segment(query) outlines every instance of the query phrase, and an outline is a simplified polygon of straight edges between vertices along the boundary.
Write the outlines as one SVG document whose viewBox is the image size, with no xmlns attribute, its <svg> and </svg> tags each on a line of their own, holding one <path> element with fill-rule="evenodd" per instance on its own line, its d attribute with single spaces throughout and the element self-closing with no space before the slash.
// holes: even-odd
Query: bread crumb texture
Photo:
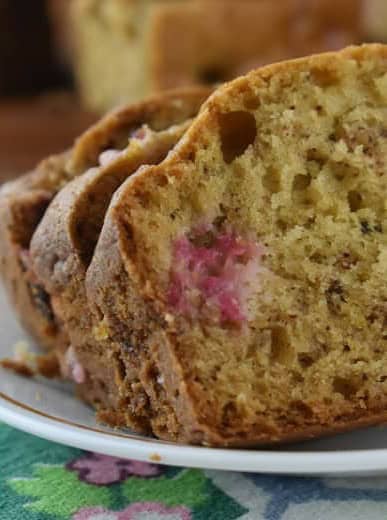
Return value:
<svg viewBox="0 0 387 520">
<path fill-rule="evenodd" d="M 201 115 L 172 155 L 162 165 L 130 180 L 121 216 L 130 235 L 130 261 L 136 265 L 139 277 L 152 285 L 156 306 L 169 316 L 162 336 L 176 362 L 182 383 L 175 388 L 175 405 L 178 409 L 182 391 L 194 417 L 188 437 L 197 429 L 215 432 L 224 439 L 276 439 L 317 426 L 322 431 L 385 409 L 387 404 L 386 328 L 387 320 L 387 233 L 386 210 L 387 104 L 387 50 L 384 46 L 370 45 L 260 69 L 219 89 L 206 104 Z"/>
</svg>

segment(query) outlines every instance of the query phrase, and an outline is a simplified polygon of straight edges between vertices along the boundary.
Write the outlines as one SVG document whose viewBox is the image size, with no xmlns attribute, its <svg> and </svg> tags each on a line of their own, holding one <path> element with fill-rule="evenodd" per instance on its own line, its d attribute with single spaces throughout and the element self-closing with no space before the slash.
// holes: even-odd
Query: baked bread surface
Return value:
<svg viewBox="0 0 387 520">
<path fill-rule="evenodd" d="M 367 45 L 261 68 L 218 89 L 174 151 L 158 166 L 143 168 L 124 183 L 112 200 L 86 280 L 89 303 L 105 337 L 118 347 L 122 370 L 120 384 L 147 400 L 150 429 L 159 437 L 184 442 L 217 445 L 252 445 L 312 437 L 387 420 L 386 361 L 385 357 L 387 288 L 386 211 L 387 96 L 387 48 L 381 45 Z M 111 423 L 122 424 L 122 409 L 107 413 Z"/>
<path fill-rule="evenodd" d="M 76 142 L 71 150 L 43 161 L 33 172 L 2 186 L 0 190 L 0 273 L 9 296 L 23 324 L 40 346 L 50 349 L 67 347 L 69 340 L 61 324 L 61 319 L 53 308 L 51 296 L 38 278 L 32 267 L 30 244 L 34 233 L 55 196 L 73 180 L 92 168 L 99 169 L 101 156 L 108 150 L 119 151 L 127 147 L 130 136 L 144 124 L 151 123 L 156 131 L 191 116 L 208 94 L 209 89 L 193 88 L 152 97 L 135 105 L 122 107 L 108 114 L 83 134 Z M 128 174 L 124 173 L 109 175 L 110 169 L 95 190 L 105 190 L 107 199 L 109 192 Z M 48 247 L 53 234 L 48 226 L 43 233 L 43 240 Z M 77 205 L 86 213 L 90 203 L 83 199 L 84 204 Z M 56 230 L 60 222 L 53 221 L 52 231 Z M 53 240 L 51 250 L 57 245 L 59 240 Z M 98 200 L 93 209 L 97 212 Z M 94 178 L 98 178 L 98 173 L 94 172 Z"/>
<path fill-rule="evenodd" d="M 93 321 L 89 313 L 84 284 L 86 272 L 94 251 L 110 200 L 119 186 L 143 164 L 153 164 L 161 161 L 189 127 L 201 106 L 210 93 L 210 89 L 198 87 L 171 91 L 121 110 L 121 116 L 126 112 L 124 126 L 120 131 L 112 115 L 104 124 L 102 137 L 105 142 L 107 137 L 111 146 L 99 156 L 99 167 L 90 168 L 65 186 L 55 198 L 47 210 L 32 239 L 30 253 L 34 273 L 50 297 L 55 317 L 69 337 L 64 349 L 56 349 L 64 377 L 72 378 L 79 385 L 78 390 L 86 400 L 97 405 L 116 406 L 121 398 L 115 382 L 119 369 L 117 357 L 111 353 L 106 359 L 107 348 L 103 341 L 96 341 L 93 332 Z M 93 130 L 83 136 L 82 154 L 72 153 L 72 167 L 81 167 L 87 157 L 89 161 L 95 160 L 94 153 L 98 137 Z M 127 123 L 131 120 L 131 131 L 128 136 Z M 141 428 L 140 420 L 136 419 L 135 427 Z"/>
</svg>

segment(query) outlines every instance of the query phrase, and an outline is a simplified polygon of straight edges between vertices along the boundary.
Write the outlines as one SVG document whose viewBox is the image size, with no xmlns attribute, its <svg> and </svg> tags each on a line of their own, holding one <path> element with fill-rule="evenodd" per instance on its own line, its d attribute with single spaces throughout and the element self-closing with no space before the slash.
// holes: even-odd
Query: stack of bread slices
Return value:
<svg viewBox="0 0 387 520">
<path fill-rule="evenodd" d="M 263 67 L 218 88 L 213 94 L 204 88 L 169 92 L 110 114 L 80 138 L 72 150 L 46 161 L 34 172 L 2 188 L 0 206 L 0 266 L 5 285 L 24 324 L 56 358 L 63 376 L 73 379 L 82 398 L 94 405 L 101 421 L 180 442 L 221 446 L 255 445 L 312 437 L 387 420 L 387 221 L 387 47 L 374 44 Z"/>
</svg>

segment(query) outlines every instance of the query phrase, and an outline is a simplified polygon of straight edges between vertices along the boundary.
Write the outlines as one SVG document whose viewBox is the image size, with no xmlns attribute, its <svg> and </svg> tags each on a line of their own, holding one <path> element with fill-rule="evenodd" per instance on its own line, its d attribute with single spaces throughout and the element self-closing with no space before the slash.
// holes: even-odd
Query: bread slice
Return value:
<svg viewBox="0 0 387 520">
<path fill-rule="evenodd" d="M 208 89 L 192 88 L 163 94 L 132 106 L 123 107 L 105 117 L 81 136 L 70 151 L 45 161 L 32 173 L 2 187 L 0 191 L 0 258 L 1 274 L 9 294 L 24 325 L 40 345 L 50 349 L 60 345 L 68 347 L 68 339 L 52 307 L 51 297 L 38 279 L 32 268 L 29 250 L 32 236 L 55 195 L 72 180 L 91 168 L 97 168 L 96 178 L 101 160 L 106 161 L 107 155 L 103 152 L 110 149 L 118 151 L 127 147 L 129 137 L 147 123 L 156 130 L 162 129 L 191 117 L 208 94 Z M 126 174 L 121 173 L 118 175 L 112 174 L 109 187 L 112 189 Z"/>
<path fill-rule="evenodd" d="M 126 406 L 135 414 L 135 403 L 146 395 L 150 427 L 157 436 L 181 442 L 227 446 L 253 445 L 307 438 L 387 421 L 386 341 L 387 337 L 387 219 L 387 46 L 367 45 L 260 68 L 218 89 L 177 147 L 162 164 L 142 169 L 125 182 L 113 198 L 86 280 L 89 303 L 106 339 L 106 364 L 114 348 L 122 361 L 121 394 L 130 389 L 132 396 Z M 113 422 L 124 415 L 118 411 L 104 418 Z"/>
<path fill-rule="evenodd" d="M 154 91 L 196 84 L 211 84 L 229 80 L 259 65 L 319 52 L 333 50 L 362 41 L 360 0 L 321 0 L 317 1 L 301 0 L 237 0 L 176 0 L 172 1 L 150 0 L 73 0 L 72 5 L 72 19 L 74 39 L 74 62 L 75 74 L 85 105 L 93 110 L 102 111 L 124 101 L 134 101 Z"/>
<path fill-rule="evenodd" d="M 69 154 L 65 153 L 50 158 L 41 163 L 35 171 L 2 186 L 0 190 L 0 274 L 8 295 L 16 310 L 19 318 L 26 329 L 42 346 L 49 349 L 63 340 L 56 324 L 52 311 L 49 295 L 45 292 L 32 273 L 29 256 L 29 243 L 35 229 L 42 217 L 54 193 L 67 178 L 66 164 Z"/>
<path fill-rule="evenodd" d="M 52 38 L 46 15 L 46 0 L 36 0 L 32 3 L 27 3 L 21 0 L 2 2 L 0 14 L 0 90 L 1 96 L 27 96 L 58 87 L 61 83 L 61 79 L 55 59 Z M 32 42 L 27 45 L 21 45 L 21 42 Z"/>
<path fill-rule="evenodd" d="M 168 94 L 133 107 L 132 116 L 139 128 L 133 132 L 128 145 L 122 152 L 111 148 L 100 155 L 100 167 L 91 169 L 65 186 L 50 205 L 32 239 L 30 251 L 34 273 L 50 297 L 56 319 L 68 333 L 69 340 L 65 347 L 57 351 L 64 375 L 72 378 L 81 386 L 79 390 L 88 401 L 109 403 L 116 402 L 118 394 L 115 387 L 115 359 L 108 364 L 93 335 L 91 318 L 88 312 L 84 283 L 86 272 L 102 227 L 106 210 L 113 194 L 123 181 L 144 164 L 153 164 L 162 161 L 187 129 L 210 92 L 208 88 L 192 88 Z M 77 352 L 77 346 L 81 343 L 86 348 L 87 357 Z M 106 383 L 101 392 L 101 372 Z"/>
</svg>

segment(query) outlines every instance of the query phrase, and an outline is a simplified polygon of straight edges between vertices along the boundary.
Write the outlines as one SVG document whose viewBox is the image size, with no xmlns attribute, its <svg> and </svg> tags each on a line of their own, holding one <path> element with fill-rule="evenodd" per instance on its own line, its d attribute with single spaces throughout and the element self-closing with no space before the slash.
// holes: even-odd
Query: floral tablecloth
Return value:
<svg viewBox="0 0 387 520">
<path fill-rule="evenodd" d="M 153 464 L 102 456 L 48 442 L 0 424 L 0 520 L 186 520 L 337 520 L 387 520 L 387 478 L 353 479 L 326 479 L 279 477 L 160 466 Z"/>
</svg>

